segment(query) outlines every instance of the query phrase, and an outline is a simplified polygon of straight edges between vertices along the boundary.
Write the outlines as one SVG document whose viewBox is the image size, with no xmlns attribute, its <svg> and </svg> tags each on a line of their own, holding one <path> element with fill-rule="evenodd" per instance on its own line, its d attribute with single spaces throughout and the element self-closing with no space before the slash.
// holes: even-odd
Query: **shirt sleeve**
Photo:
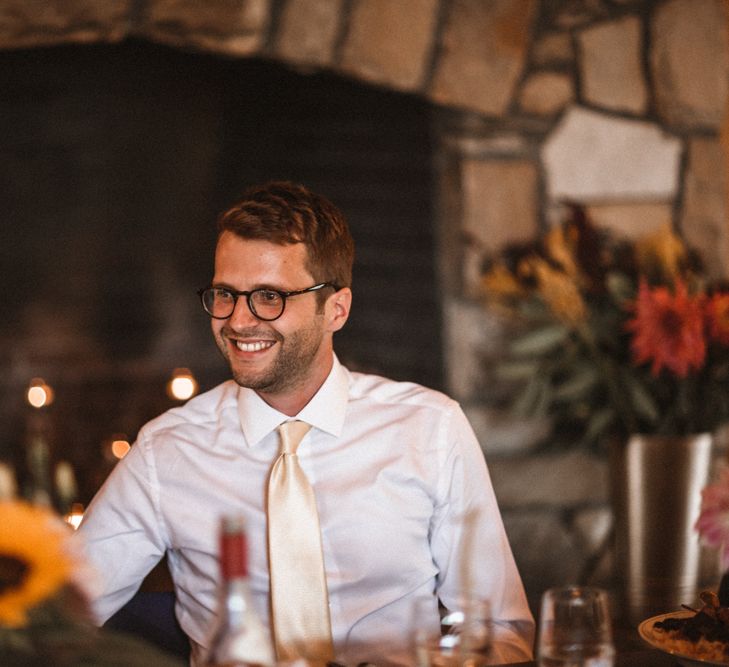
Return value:
<svg viewBox="0 0 729 667">
<path fill-rule="evenodd" d="M 454 406 L 439 435 L 439 472 L 435 513 L 431 527 L 431 547 L 435 564 L 439 569 L 436 592 L 442 604 L 448 609 L 457 609 L 459 596 L 465 592 L 490 600 L 493 625 L 493 638 L 491 659 L 495 664 L 531 660 L 534 637 L 534 622 L 504 528 L 484 457 L 473 431 L 460 407 Z"/>
<path fill-rule="evenodd" d="M 165 553 L 165 540 L 160 519 L 158 489 L 149 443 L 141 437 L 125 457 L 116 466 L 92 501 L 74 538 L 78 542 L 96 576 L 88 589 L 96 622 L 102 624 L 128 601 L 138 589 L 144 578 Z"/>
</svg>

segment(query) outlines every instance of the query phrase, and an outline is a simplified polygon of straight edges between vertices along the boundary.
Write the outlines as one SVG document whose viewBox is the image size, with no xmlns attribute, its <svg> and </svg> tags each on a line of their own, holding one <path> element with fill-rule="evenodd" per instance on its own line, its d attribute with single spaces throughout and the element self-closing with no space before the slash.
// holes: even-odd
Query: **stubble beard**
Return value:
<svg viewBox="0 0 729 667">
<path fill-rule="evenodd" d="M 273 335 L 277 342 L 278 352 L 270 364 L 260 372 L 253 372 L 240 367 L 235 367 L 230 357 L 224 328 L 215 338 L 220 350 L 230 366 L 233 379 L 239 386 L 249 388 L 261 393 L 275 394 L 294 389 L 298 386 L 304 384 L 322 343 L 321 328 L 313 325 L 309 328 L 297 331 L 285 337 L 276 331 Z M 256 337 L 255 332 L 248 332 L 244 335 Z M 270 337 L 270 332 L 266 332 L 266 336 Z"/>
</svg>

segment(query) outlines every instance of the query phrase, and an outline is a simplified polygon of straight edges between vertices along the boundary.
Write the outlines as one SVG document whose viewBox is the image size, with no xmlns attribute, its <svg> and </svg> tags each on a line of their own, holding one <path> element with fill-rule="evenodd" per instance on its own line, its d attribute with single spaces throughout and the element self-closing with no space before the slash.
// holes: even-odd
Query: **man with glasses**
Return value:
<svg viewBox="0 0 729 667">
<path fill-rule="evenodd" d="M 166 553 L 175 588 L 178 620 L 191 640 L 193 665 L 200 665 L 217 605 L 215 594 L 218 575 L 216 528 L 221 514 L 244 513 L 249 541 L 249 577 L 257 612 L 279 641 L 279 615 L 272 596 L 274 563 L 301 529 L 292 509 L 291 524 L 282 541 L 272 536 L 272 472 L 282 447 L 281 423 L 304 422 L 304 433 L 294 457 L 315 502 L 317 548 L 324 581 L 323 617 L 303 620 L 325 621 L 329 658 L 353 666 L 365 661 L 381 665 L 413 665 L 411 644 L 414 628 L 439 627 L 439 608 L 455 609 L 462 594 L 489 598 L 493 619 L 492 663 L 529 660 L 533 637 L 533 622 L 503 526 L 481 450 L 460 406 L 444 395 L 417 385 L 348 371 L 334 355 L 333 336 L 347 321 L 352 301 L 351 280 L 354 246 L 344 217 L 328 200 L 294 184 L 275 182 L 248 190 L 241 201 L 220 216 L 213 279 L 199 294 L 218 346 L 234 378 L 145 424 L 129 454 L 117 466 L 88 509 L 80 530 L 90 559 L 102 574 L 94 605 L 100 622 L 108 618 L 134 594 L 144 577 Z M 302 551 L 300 579 L 311 584 Z M 412 619 L 426 600 L 427 618 Z M 292 590 L 285 604 L 296 607 L 298 593 Z"/>
</svg>

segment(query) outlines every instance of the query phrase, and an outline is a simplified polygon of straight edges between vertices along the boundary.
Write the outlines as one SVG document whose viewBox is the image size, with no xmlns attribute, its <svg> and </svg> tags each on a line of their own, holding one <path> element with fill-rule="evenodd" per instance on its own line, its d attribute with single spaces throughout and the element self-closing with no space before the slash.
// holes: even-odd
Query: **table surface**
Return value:
<svg viewBox="0 0 729 667">
<path fill-rule="evenodd" d="M 676 667 L 680 664 L 669 655 L 656 650 L 639 650 L 618 654 L 614 667 Z M 509 665 L 508 667 L 537 667 L 536 661 L 518 663 Z"/>
</svg>

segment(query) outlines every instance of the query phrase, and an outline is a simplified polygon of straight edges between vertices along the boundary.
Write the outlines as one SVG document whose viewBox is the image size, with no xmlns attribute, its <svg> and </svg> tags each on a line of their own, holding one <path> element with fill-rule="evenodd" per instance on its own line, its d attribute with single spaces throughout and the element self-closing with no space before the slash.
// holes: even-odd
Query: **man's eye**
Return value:
<svg viewBox="0 0 729 667">
<path fill-rule="evenodd" d="M 214 288 L 213 292 L 215 300 L 221 301 L 228 300 L 234 299 L 232 293 L 227 290 L 220 288 Z"/>
<path fill-rule="evenodd" d="M 257 301 L 261 303 L 270 305 L 280 303 L 281 297 L 277 292 L 270 290 L 258 290 L 255 294 Z"/>
</svg>

